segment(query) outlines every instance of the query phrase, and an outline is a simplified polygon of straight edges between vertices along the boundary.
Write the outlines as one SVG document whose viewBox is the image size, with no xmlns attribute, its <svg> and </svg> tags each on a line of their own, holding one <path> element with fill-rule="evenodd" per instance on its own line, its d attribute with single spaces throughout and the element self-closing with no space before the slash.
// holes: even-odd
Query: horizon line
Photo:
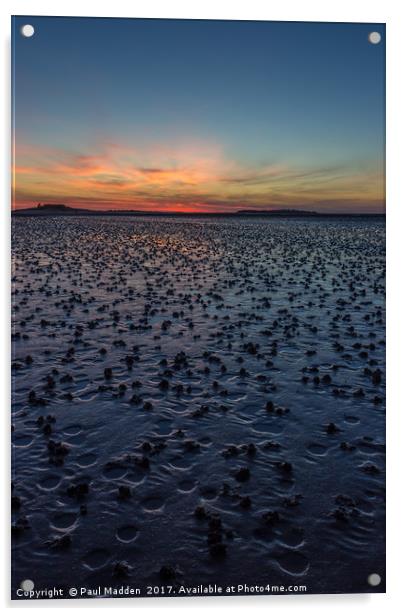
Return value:
<svg viewBox="0 0 402 616">
<path fill-rule="evenodd" d="M 46 203 L 42 204 L 38 203 L 36 206 L 20 207 L 11 207 L 11 214 L 28 213 L 44 215 L 49 214 L 62 214 L 68 212 L 71 216 L 76 211 L 96 215 L 127 215 L 188 216 L 225 216 L 248 215 L 258 216 L 258 215 L 329 216 L 386 216 L 385 210 L 380 212 L 366 211 L 322 211 L 313 209 L 281 207 L 272 207 L 268 209 L 250 208 L 240 208 L 227 211 L 168 210 L 146 209 L 117 209 L 92 208 L 76 206 L 70 206 L 59 203 Z"/>
</svg>

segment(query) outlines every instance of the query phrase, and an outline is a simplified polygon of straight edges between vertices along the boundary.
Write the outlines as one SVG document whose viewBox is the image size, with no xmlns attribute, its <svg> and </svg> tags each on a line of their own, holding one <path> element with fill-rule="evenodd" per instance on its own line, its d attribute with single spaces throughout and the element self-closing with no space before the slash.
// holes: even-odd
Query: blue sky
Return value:
<svg viewBox="0 0 402 616">
<path fill-rule="evenodd" d="M 205 211 L 227 211 L 239 208 L 301 207 L 325 211 L 384 211 L 384 98 L 385 26 L 380 24 L 352 24 L 28 17 L 15 17 L 13 31 L 13 63 L 15 134 L 15 206 L 20 207 L 35 201 L 62 200 L 76 206 Z M 21 37 L 20 27 L 27 22 L 36 27 L 33 38 Z M 377 45 L 369 44 L 368 35 L 373 30 L 380 32 L 383 40 Z"/>
</svg>

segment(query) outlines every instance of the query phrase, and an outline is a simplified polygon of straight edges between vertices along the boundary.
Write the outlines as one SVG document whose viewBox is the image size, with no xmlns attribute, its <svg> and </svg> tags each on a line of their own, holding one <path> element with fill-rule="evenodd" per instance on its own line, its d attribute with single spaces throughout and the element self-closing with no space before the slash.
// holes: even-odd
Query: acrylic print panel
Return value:
<svg viewBox="0 0 402 616">
<path fill-rule="evenodd" d="M 384 85 L 385 27 L 381 24 L 351 24 L 73 18 L 19 16 L 13 19 L 13 166 L 12 255 L 12 595 L 14 599 L 160 596 L 385 592 L 384 454 L 385 418 L 384 291 L 385 241 L 384 162 Z"/>
</svg>

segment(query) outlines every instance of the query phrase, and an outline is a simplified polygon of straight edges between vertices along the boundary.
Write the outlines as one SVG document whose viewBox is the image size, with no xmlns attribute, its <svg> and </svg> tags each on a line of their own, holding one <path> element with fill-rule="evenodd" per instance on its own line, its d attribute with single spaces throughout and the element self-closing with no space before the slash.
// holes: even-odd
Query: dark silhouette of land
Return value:
<svg viewBox="0 0 402 616">
<path fill-rule="evenodd" d="M 37 206 L 23 209 L 16 209 L 12 211 L 12 216 L 140 216 L 197 217 L 201 216 L 210 217 L 224 217 L 251 216 L 284 217 L 330 217 L 349 216 L 358 217 L 365 216 L 382 217 L 386 214 L 370 213 L 326 213 L 314 211 L 298 209 L 268 209 L 264 210 L 250 209 L 241 209 L 231 212 L 184 212 L 149 210 L 100 210 L 70 207 L 64 204 L 38 204 Z"/>
</svg>

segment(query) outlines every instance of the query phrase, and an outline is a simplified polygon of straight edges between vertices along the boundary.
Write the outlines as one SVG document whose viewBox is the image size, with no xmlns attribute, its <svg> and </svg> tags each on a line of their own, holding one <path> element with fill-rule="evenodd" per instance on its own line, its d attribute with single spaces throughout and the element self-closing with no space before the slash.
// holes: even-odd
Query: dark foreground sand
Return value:
<svg viewBox="0 0 402 616">
<path fill-rule="evenodd" d="M 15 218 L 13 222 L 13 475 L 12 584 L 14 592 L 24 578 L 33 579 L 37 588 L 133 584 L 146 592 L 146 585 L 251 584 L 307 585 L 307 592 L 363 592 L 384 590 L 384 272 L 385 229 L 383 220 L 357 219 L 312 220 L 112 218 Z M 366 582 L 370 573 L 381 573 L 383 582 L 373 590 Z"/>
</svg>

